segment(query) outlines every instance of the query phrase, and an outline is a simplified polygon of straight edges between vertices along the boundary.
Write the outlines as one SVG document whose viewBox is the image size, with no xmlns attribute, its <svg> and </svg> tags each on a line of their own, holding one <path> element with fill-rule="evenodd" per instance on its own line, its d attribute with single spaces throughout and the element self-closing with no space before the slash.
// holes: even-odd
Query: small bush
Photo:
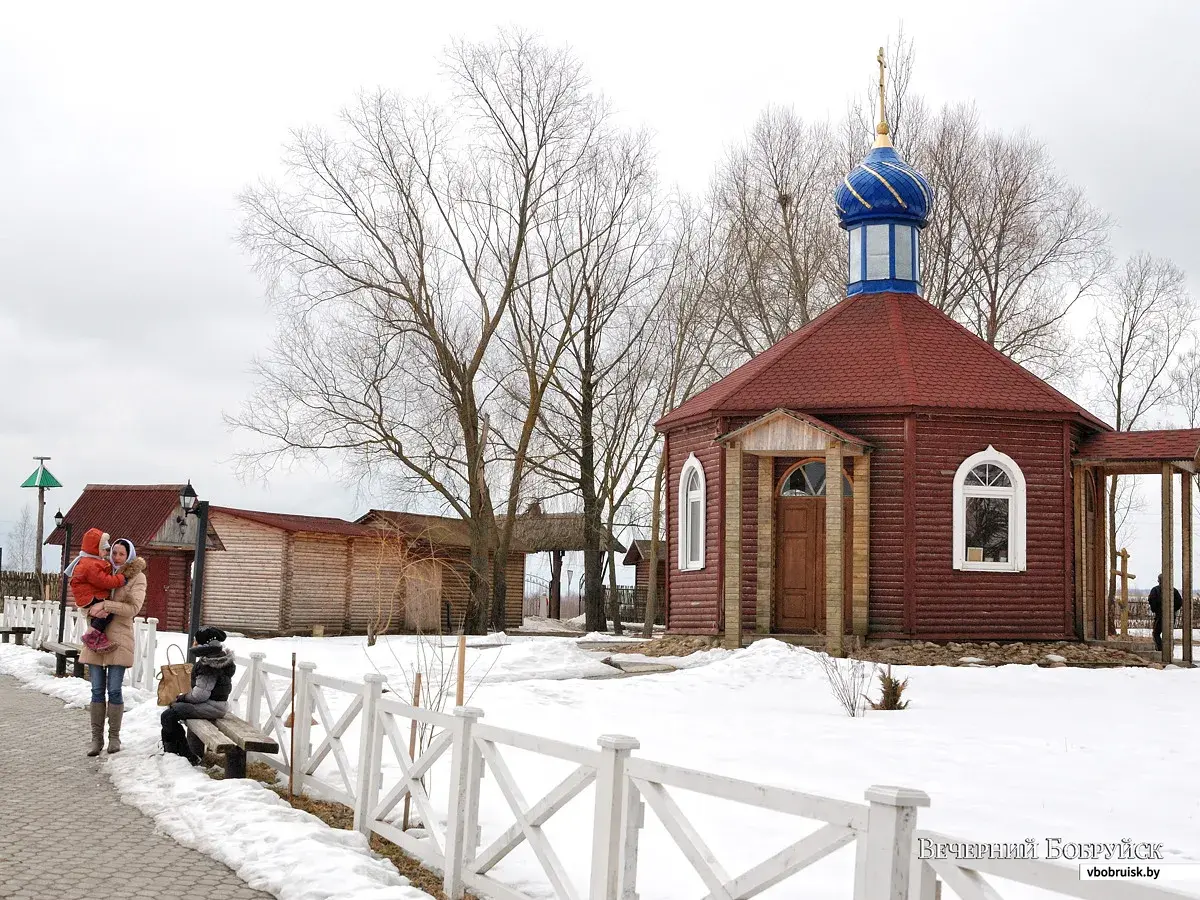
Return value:
<svg viewBox="0 0 1200 900">
<path fill-rule="evenodd" d="M 879 674 L 881 686 L 881 696 L 878 702 L 870 701 L 870 705 L 873 710 L 903 710 L 907 708 L 909 701 L 900 699 L 908 684 L 908 680 L 901 681 L 891 675 L 891 666 L 889 665 L 885 671 Z"/>
<path fill-rule="evenodd" d="M 818 658 L 824 670 L 827 680 L 836 699 L 849 716 L 856 717 L 865 714 L 866 702 L 865 693 L 877 669 L 876 665 L 871 665 L 869 669 L 864 661 L 856 659 L 842 660 L 818 653 Z"/>
</svg>

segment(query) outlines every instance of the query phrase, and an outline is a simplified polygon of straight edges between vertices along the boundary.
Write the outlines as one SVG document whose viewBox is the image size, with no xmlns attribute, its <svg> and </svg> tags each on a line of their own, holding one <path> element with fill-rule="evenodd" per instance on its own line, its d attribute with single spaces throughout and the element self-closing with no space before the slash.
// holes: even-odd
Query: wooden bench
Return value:
<svg viewBox="0 0 1200 900">
<path fill-rule="evenodd" d="M 72 665 L 72 673 L 74 677 L 84 678 L 84 664 L 79 661 L 79 655 L 82 649 L 81 645 L 55 642 L 45 641 L 41 644 L 43 650 L 54 653 L 56 657 L 55 673 L 56 677 L 66 677 L 66 664 L 69 659 Z"/>
<path fill-rule="evenodd" d="M 16 645 L 24 645 L 24 641 L 25 635 L 33 633 L 36 629 L 31 626 L 13 626 L 0 629 L 0 639 L 4 643 L 9 643 L 10 636 L 14 636 Z"/>
<path fill-rule="evenodd" d="M 205 749 L 224 756 L 225 778 L 246 778 L 246 753 L 251 752 L 274 754 L 279 752 L 278 744 L 274 739 L 258 730 L 242 719 L 228 715 L 218 720 L 192 719 L 183 720 L 187 729 L 189 745 L 194 752 L 202 756 Z"/>
</svg>

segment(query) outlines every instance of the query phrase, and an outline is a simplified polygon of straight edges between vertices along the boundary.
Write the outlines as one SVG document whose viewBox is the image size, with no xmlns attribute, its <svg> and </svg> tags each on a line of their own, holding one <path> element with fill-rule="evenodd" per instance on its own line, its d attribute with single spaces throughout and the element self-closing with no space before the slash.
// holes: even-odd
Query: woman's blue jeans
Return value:
<svg viewBox="0 0 1200 900">
<path fill-rule="evenodd" d="M 106 666 L 90 665 L 88 667 L 92 691 L 91 702 L 96 703 L 104 703 L 107 689 L 107 702 L 111 705 L 123 705 L 122 689 L 123 677 L 127 667 L 115 665 Z"/>
</svg>

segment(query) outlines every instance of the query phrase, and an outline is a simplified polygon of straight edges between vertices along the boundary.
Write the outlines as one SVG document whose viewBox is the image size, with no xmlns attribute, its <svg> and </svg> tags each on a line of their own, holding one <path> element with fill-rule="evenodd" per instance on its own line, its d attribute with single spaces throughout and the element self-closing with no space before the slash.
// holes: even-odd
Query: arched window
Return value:
<svg viewBox="0 0 1200 900">
<path fill-rule="evenodd" d="M 786 497 L 822 497 L 826 495 L 826 468 L 824 460 L 811 460 L 794 467 L 786 476 L 780 489 L 780 495 Z M 850 479 L 843 474 L 843 497 L 851 497 L 853 493 Z"/>
<path fill-rule="evenodd" d="M 953 538 L 954 568 L 964 570 L 1005 571 L 1024 571 L 1026 567 L 1026 486 L 1023 474 L 1014 460 L 990 446 L 966 459 L 958 468 L 953 485 Z"/>
<path fill-rule="evenodd" d="M 679 491 L 679 568 L 684 571 L 704 568 L 706 524 L 706 498 L 704 470 L 697 456 L 690 454 L 681 471 Z"/>
</svg>

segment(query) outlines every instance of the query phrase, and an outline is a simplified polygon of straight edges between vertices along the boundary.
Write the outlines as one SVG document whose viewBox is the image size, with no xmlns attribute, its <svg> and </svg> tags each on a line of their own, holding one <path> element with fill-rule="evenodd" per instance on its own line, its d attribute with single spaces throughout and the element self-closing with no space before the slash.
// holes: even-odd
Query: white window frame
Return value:
<svg viewBox="0 0 1200 900">
<path fill-rule="evenodd" d="M 703 466 L 693 452 L 688 457 L 680 472 L 678 505 L 679 517 L 678 539 L 679 543 L 678 566 L 681 571 L 696 571 L 704 568 L 707 524 L 707 504 L 706 481 Z M 695 558 L 691 558 L 689 542 L 690 527 L 687 488 L 692 473 L 698 475 L 701 516 L 699 546 Z"/>
<path fill-rule="evenodd" d="M 963 461 L 955 474 L 953 486 L 953 569 L 966 571 L 1021 572 L 1026 571 L 1026 484 L 1023 473 L 1014 460 L 989 445 L 986 450 L 978 452 Z M 966 500 L 973 497 L 991 497 L 1009 499 L 1009 560 L 1005 563 L 966 561 Z M 1008 474 L 1012 487 L 989 487 L 965 484 L 972 470 L 985 462 L 998 466 Z"/>
</svg>

